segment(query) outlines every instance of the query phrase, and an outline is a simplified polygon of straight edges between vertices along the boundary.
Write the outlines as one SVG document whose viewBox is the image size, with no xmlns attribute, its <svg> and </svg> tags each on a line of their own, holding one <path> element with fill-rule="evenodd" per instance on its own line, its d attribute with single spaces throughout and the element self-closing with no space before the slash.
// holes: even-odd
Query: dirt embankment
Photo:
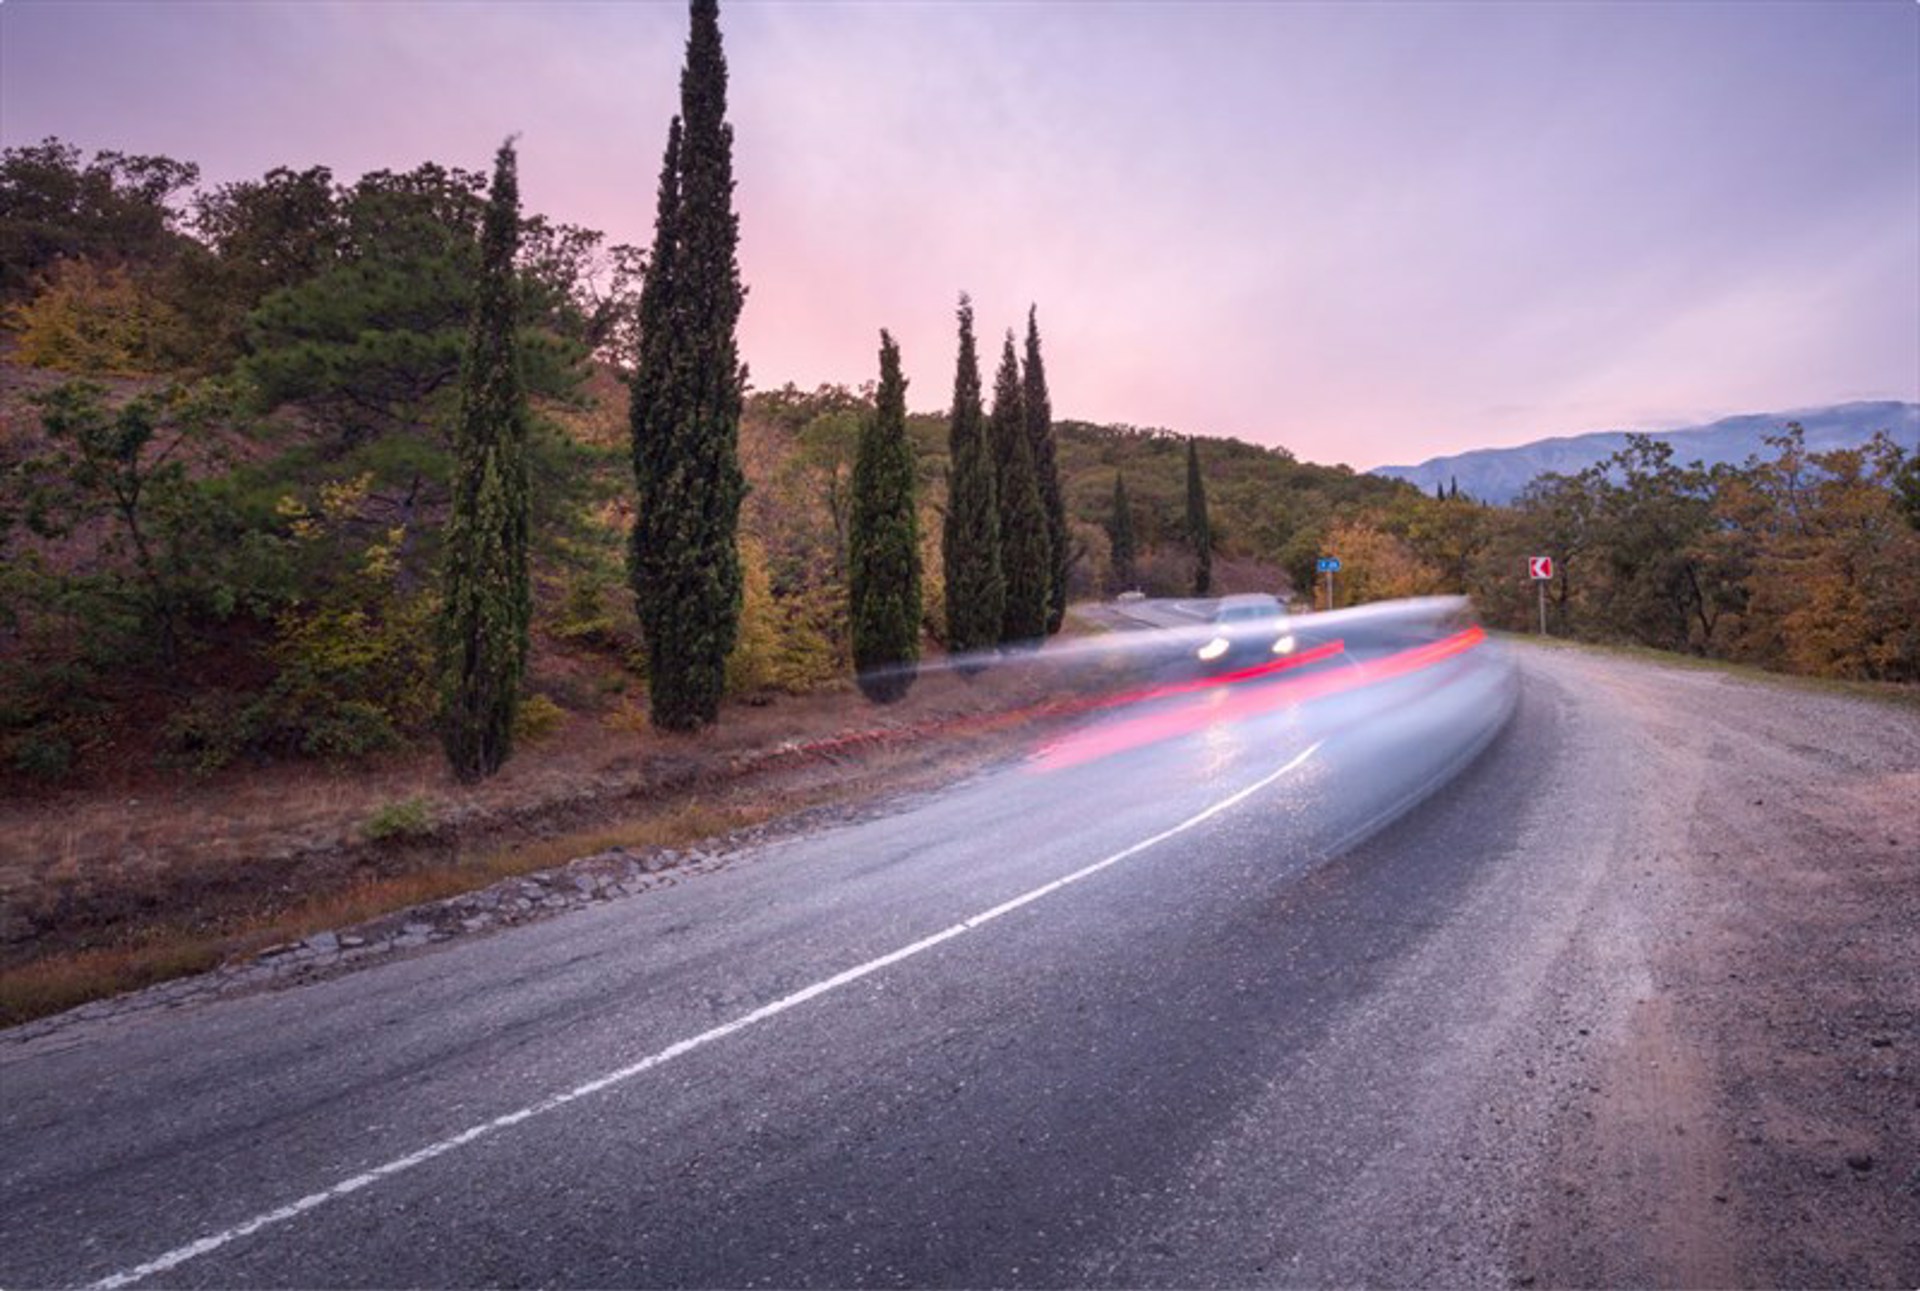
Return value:
<svg viewBox="0 0 1920 1291">
<path fill-rule="evenodd" d="M 1521 1225 L 1531 1281 L 1547 1285 L 1913 1285 L 1920 1282 L 1920 711 L 1686 668 L 1653 666 L 1582 651 L 1529 652 L 1529 664 L 1603 702 L 1618 757 L 1635 763 L 1645 799 L 1626 806 L 1636 822 L 1569 954 L 1633 966 L 1619 980 L 1593 1078 L 1593 1096 L 1558 1126 L 1539 1204 Z"/>
</svg>

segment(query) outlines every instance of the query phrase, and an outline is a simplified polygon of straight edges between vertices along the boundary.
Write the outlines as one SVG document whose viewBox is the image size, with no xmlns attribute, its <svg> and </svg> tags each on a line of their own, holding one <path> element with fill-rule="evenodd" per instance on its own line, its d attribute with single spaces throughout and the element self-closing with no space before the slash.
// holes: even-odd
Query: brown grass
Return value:
<svg viewBox="0 0 1920 1291">
<path fill-rule="evenodd" d="M 766 777 L 750 777 L 716 792 L 673 797 L 576 829 L 461 851 L 440 839 L 431 855 L 396 872 L 362 874 L 287 903 L 273 899 L 216 916 L 179 908 L 168 917 L 111 929 L 112 944 L 51 949 L 28 962 L 0 970 L 0 1026 L 14 1025 L 104 998 L 194 974 L 324 930 L 339 929 L 620 847 L 681 849 L 805 810 L 861 799 L 881 790 L 914 788 L 945 779 L 1005 748 L 1008 728 L 976 722 L 979 733 L 915 748 L 874 747 L 854 759 L 781 768 L 776 793 Z"/>
</svg>

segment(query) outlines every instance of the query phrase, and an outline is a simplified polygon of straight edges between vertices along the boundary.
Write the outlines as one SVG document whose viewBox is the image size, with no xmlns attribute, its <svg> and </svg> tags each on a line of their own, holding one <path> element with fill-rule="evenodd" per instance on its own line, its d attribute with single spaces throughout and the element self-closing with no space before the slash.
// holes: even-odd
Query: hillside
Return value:
<svg viewBox="0 0 1920 1291">
<path fill-rule="evenodd" d="M 1754 456 L 1768 457 L 1767 437 L 1778 435 L 1789 421 L 1803 426 L 1809 452 L 1861 447 L 1878 431 L 1887 430 L 1905 450 L 1920 448 L 1920 404 L 1889 402 L 1860 402 L 1788 412 L 1734 416 L 1699 427 L 1655 433 L 1650 437 L 1672 444 L 1678 463 L 1740 464 Z M 1410 482 L 1429 493 L 1457 482 L 1459 489 L 1479 500 L 1500 504 L 1510 503 L 1540 473 L 1575 474 L 1627 447 L 1629 431 L 1613 430 L 1539 440 L 1510 448 L 1483 449 L 1429 459 L 1415 466 L 1381 466 L 1373 474 Z"/>
</svg>

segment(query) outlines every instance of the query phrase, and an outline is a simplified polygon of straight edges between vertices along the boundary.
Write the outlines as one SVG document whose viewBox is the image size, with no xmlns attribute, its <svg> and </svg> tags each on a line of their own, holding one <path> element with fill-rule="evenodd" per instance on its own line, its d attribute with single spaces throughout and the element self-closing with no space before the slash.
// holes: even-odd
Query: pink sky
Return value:
<svg viewBox="0 0 1920 1291">
<path fill-rule="evenodd" d="M 951 385 L 954 297 L 972 292 L 986 353 L 1038 303 L 1057 415 L 1239 437 L 1362 467 L 1597 428 L 1651 428 L 1863 398 L 1920 399 L 1920 4 L 1584 4 L 724 3 L 747 304 L 741 344 L 758 386 L 870 380 L 881 326 L 901 339 L 914 408 L 944 407 Z M 526 207 L 645 244 L 661 147 L 676 100 L 686 13 L 677 3 L 64 3 L 0 0 L 0 141 L 13 146 L 53 134 L 86 148 L 160 153 L 199 162 L 208 183 L 254 177 L 275 165 L 329 164 L 340 178 L 431 159 L 483 169 L 502 136 L 519 132 Z"/>
</svg>

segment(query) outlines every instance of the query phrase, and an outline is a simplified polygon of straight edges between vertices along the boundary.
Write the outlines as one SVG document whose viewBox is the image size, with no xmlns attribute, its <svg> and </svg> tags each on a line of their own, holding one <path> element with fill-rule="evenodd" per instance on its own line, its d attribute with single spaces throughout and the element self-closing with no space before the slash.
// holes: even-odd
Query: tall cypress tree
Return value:
<svg viewBox="0 0 1920 1291">
<path fill-rule="evenodd" d="M 994 449 L 1005 595 L 1000 631 L 1001 643 L 1037 642 L 1047 633 L 1052 563 L 1046 515 L 1036 474 L 1024 408 L 1020 367 L 1016 354 L 1012 330 L 1005 335 L 988 432 Z"/>
<path fill-rule="evenodd" d="M 681 113 L 670 126 L 659 191 L 655 238 L 640 306 L 642 337 L 632 388 L 631 416 L 637 504 L 629 567 L 647 650 L 652 721 L 662 729 L 691 729 L 715 721 L 724 687 L 726 660 L 736 640 L 743 576 L 735 541 L 744 487 L 736 449 L 744 381 L 735 333 L 744 294 L 737 266 L 738 221 L 732 207 L 731 128 L 725 119 L 727 75 L 715 0 L 691 0 L 691 27 L 681 85 Z"/>
<path fill-rule="evenodd" d="M 1004 599 L 994 465 L 981 406 L 980 380 L 970 300 L 963 293 L 958 308 L 959 346 L 949 430 L 949 493 L 943 545 L 948 649 L 956 654 L 993 647 L 1000 639 Z"/>
<path fill-rule="evenodd" d="M 1195 556 L 1194 579 L 1194 595 L 1207 596 L 1211 587 L 1211 536 L 1204 485 L 1197 453 L 1197 440 L 1190 437 L 1188 441 L 1186 518 L 1189 537 Z"/>
<path fill-rule="evenodd" d="M 1116 472 L 1112 506 L 1113 515 L 1110 524 L 1111 566 L 1116 592 L 1131 590 L 1137 583 L 1135 564 L 1135 541 L 1130 504 L 1122 473 Z"/>
<path fill-rule="evenodd" d="M 898 347 L 888 332 L 881 330 L 880 377 L 874 413 L 862 427 L 853 470 L 849 542 L 849 594 L 853 658 L 862 691 L 882 704 L 904 697 L 913 682 L 919 653 L 922 606 L 914 455 L 906 425 L 905 388 Z"/>
<path fill-rule="evenodd" d="M 1047 380 L 1040 347 L 1036 307 L 1030 305 L 1022 383 L 1023 408 L 1042 504 L 1046 515 L 1051 565 L 1047 634 L 1057 633 L 1063 624 L 1067 603 L 1067 583 L 1070 559 L 1069 534 L 1063 490 L 1060 481 Z"/>
<path fill-rule="evenodd" d="M 527 656 L 530 615 L 528 544 L 527 410 L 516 344 L 517 289 L 514 266 L 519 226 L 516 153 L 510 140 L 498 152 L 482 234 L 482 256 L 470 332 L 464 357 L 456 437 L 457 471 L 446 537 L 441 652 L 444 747 L 453 772 L 469 783 L 495 773 L 511 755 L 513 725 Z"/>
</svg>

